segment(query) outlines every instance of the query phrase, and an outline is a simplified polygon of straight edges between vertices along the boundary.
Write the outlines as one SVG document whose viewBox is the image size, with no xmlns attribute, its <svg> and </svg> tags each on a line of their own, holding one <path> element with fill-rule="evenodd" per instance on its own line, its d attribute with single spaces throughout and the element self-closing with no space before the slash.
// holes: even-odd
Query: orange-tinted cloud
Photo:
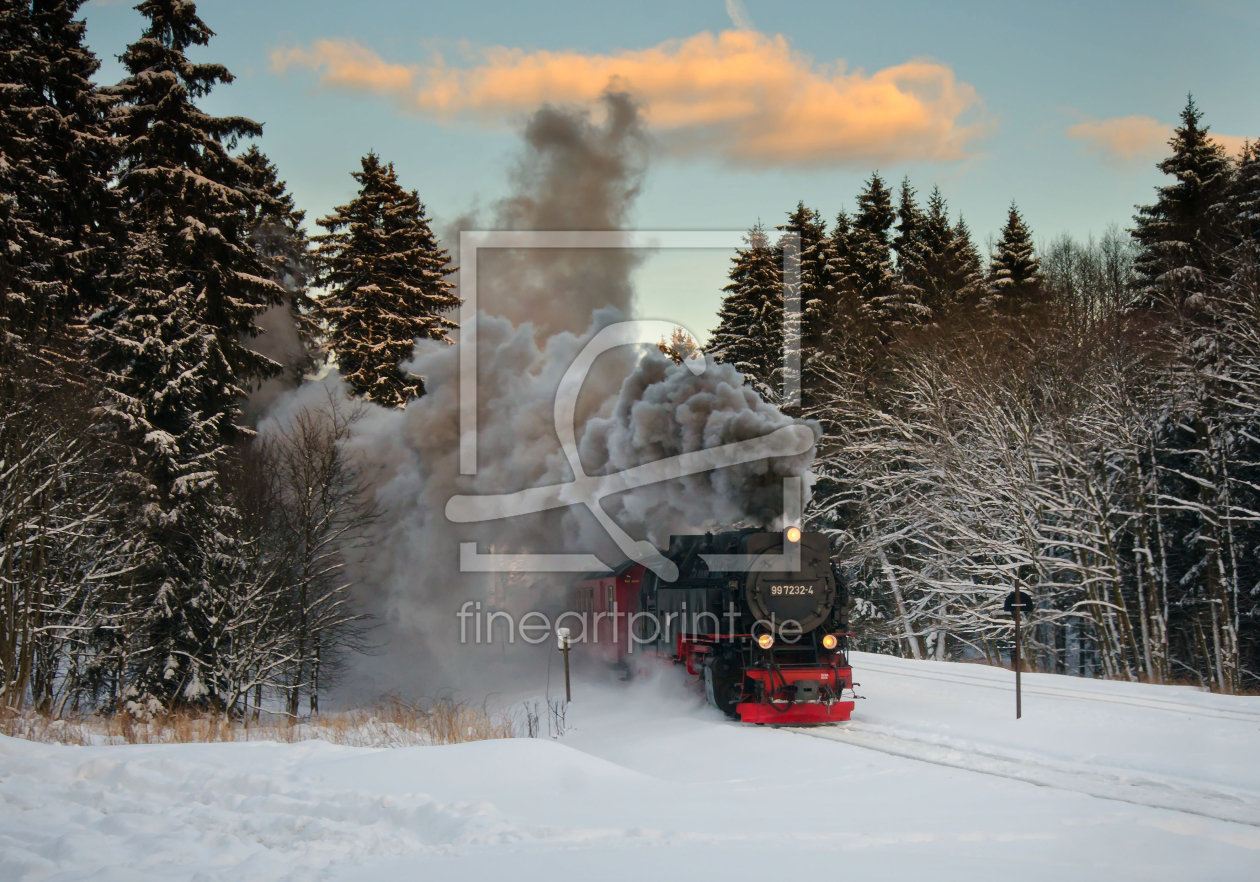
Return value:
<svg viewBox="0 0 1260 882">
<path fill-rule="evenodd" d="M 731 161 L 747 164 L 837 164 L 919 159 L 952 161 L 968 156 L 970 143 L 987 131 L 985 123 L 964 119 L 980 107 L 974 87 L 957 80 L 949 66 L 928 60 L 914 60 L 869 74 L 846 70 L 843 61 L 822 65 L 791 49 L 785 38 L 744 29 L 671 40 L 651 48 L 604 54 L 491 47 L 478 50 L 467 66 L 452 66 L 438 55 L 421 64 L 389 64 L 371 50 L 353 42 L 323 40 L 306 47 L 276 49 L 271 64 L 278 74 L 297 67 L 316 71 L 323 86 L 389 95 L 408 109 L 444 120 L 469 119 L 492 121 L 515 117 L 543 103 L 592 104 L 608 88 L 630 92 L 644 107 L 646 117 L 665 145 L 678 152 L 716 151 Z"/>
<path fill-rule="evenodd" d="M 1221 144 L 1232 157 L 1238 157 L 1247 143 L 1256 143 L 1256 139 L 1241 136 L 1227 135 L 1223 135 L 1212 133 L 1211 138 Z"/>
<path fill-rule="evenodd" d="M 1066 132 L 1068 136 L 1084 142 L 1088 149 L 1101 155 L 1106 161 L 1116 164 L 1125 164 L 1138 161 L 1144 162 L 1167 152 L 1174 127 L 1148 116 L 1133 115 L 1099 120 L 1087 119 L 1069 127 Z M 1225 147 L 1229 154 L 1235 156 L 1240 152 L 1246 139 L 1241 137 L 1212 133 L 1210 137 Z"/>
<path fill-rule="evenodd" d="M 419 69 L 415 67 L 387 63 L 372 50 L 353 41 L 331 40 L 318 40 L 308 48 L 294 47 L 272 50 L 271 59 L 273 72 L 282 73 L 293 67 L 305 67 L 319 70 L 321 85 L 353 90 L 387 94 L 408 92 Z"/>
<path fill-rule="evenodd" d="M 1171 127 L 1149 116 L 1134 115 L 1100 120 L 1085 120 L 1066 129 L 1068 136 L 1085 142 L 1090 149 L 1114 161 L 1125 162 L 1146 158 L 1157 153 L 1166 146 L 1172 131 Z"/>
</svg>

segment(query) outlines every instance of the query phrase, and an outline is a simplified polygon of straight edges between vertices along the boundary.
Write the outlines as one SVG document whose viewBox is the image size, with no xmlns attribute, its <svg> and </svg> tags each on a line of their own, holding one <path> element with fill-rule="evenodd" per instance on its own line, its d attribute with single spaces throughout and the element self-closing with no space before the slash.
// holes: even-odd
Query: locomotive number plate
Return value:
<svg viewBox="0 0 1260 882">
<path fill-rule="evenodd" d="M 815 592 L 815 586 L 811 585 L 795 584 L 770 585 L 770 595 L 775 596 L 806 595 L 813 595 Z"/>
</svg>

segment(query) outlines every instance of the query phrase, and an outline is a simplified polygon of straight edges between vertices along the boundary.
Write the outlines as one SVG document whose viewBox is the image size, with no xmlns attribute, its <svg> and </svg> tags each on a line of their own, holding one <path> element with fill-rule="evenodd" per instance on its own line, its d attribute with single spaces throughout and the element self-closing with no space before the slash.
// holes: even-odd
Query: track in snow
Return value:
<svg viewBox="0 0 1260 882">
<path fill-rule="evenodd" d="M 1129 696 L 1096 693 L 1088 690 L 1038 684 L 1022 686 L 1022 690 L 1025 694 L 1069 700 L 1083 700 L 1172 712 L 1190 713 L 1203 717 L 1249 722 L 1253 721 L 1260 722 L 1260 712 L 1206 707 L 1195 703 L 1178 701 L 1174 698 L 1150 700 Z M 895 666 L 886 666 L 874 664 L 864 657 L 860 668 L 917 680 L 932 680 L 1006 691 L 1013 690 L 1013 679 L 1009 682 L 998 681 L 989 676 L 960 674 L 955 671 L 908 671 Z"/>
<path fill-rule="evenodd" d="M 796 734 L 839 742 L 895 756 L 1063 790 L 1077 792 L 1100 798 L 1260 827 L 1260 799 L 1256 794 L 1236 789 L 1209 787 L 1174 778 L 1155 776 L 1118 768 L 1065 762 L 1008 754 L 988 746 L 961 748 L 866 729 L 851 723 L 827 728 L 790 728 Z"/>
<path fill-rule="evenodd" d="M 1260 827 L 1260 789 L 1254 776 L 1242 776 L 1243 787 L 1227 776 L 1198 774 L 1210 766 L 1184 760 L 1202 760 L 1203 756 L 1187 756 L 1180 762 L 1169 752 L 1167 765 L 1151 769 L 1131 768 L 1124 753 L 1097 751 L 1088 744 L 1063 745 L 1054 730 L 1031 728 L 1027 742 L 1012 743 L 1010 729 L 993 744 L 982 729 L 974 727 L 974 711 L 940 718 L 940 733 L 921 730 L 925 714 L 941 713 L 942 707 L 909 702 L 879 708 L 880 718 L 826 727 L 784 727 L 797 734 L 846 744 L 894 756 L 1111 800 Z M 1155 694 L 1141 688 L 1126 691 L 1120 683 L 1070 685 L 1068 678 L 1035 676 L 1022 687 L 1025 694 L 1065 702 L 1091 702 L 1066 711 L 1086 721 L 1092 717 L 1095 734 L 1105 708 L 1138 710 L 1146 719 L 1137 728 L 1129 723 L 1124 735 L 1131 738 L 1144 730 L 1163 732 L 1163 750 L 1177 749 L 1179 733 L 1188 734 L 1201 752 L 1205 731 L 1220 727 L 1219 748 L 1236 751 L 1255 740 L 1253 735 L 1238 741 L 1238 734 L 1260 723 L 1260 711 L 1245 705 L 1227 707 L 1215 696 L 1171 689 Z M 879 657 L 865 656 L 854 660 L 855 674 L 867 670 L 876 675 L 940 685 L 954 705 L 993 709 L 992 692 L 1013 692 L 1011 672 L 987 668 L 880 661 Z M 1152 743 L 1143 742 L 1145 761 L 1150 763 Z M 986 691 L 967 696 L 967 691 L 977 687 Z"/>
</svg>

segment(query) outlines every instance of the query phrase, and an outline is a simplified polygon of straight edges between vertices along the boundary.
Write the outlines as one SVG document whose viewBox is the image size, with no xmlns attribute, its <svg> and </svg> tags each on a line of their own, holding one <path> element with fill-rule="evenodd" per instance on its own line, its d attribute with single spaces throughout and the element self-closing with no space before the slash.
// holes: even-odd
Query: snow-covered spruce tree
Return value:
<svg viewBox="0 0 1260 882">
<path fill-rule="evenodd" d="M 416 192 L 401 188 L 392 163 L 382 164 L 375 152 L 363 157 L 361 171 L 351 173 L 361 187 L 353 200 L 317 222 L 329 232 L 315 237 L 319 281 L 329 292 L 317 301 L 316 316 L 326 324 L 329 346 L 335 353 L 341 375 L 356 395 L 386 407 L 401 407 L 424 392 L 423 379 L 404 373 L 399 364 L 410 357 L 417 338 L 449 342 L 448 332 L 458 325 L 445 316 L 460 304 L 445 276 L 453 272 L 447 250 L 440 246 Z"/>
<path fill-rule="evenodd" d="M 781 241 L 779 252 L 790 264 L 795 263 L 799 271 L 800 339 L 799 360 L 803 398 L 807 407 L 820 383 L 828 372 L 827 366 L 834 356 L 834 345 L 830 333 L 835 324 L 836 294 L 831 247 L 825 224 L 818 212 L 798 201 L 798 206 L 790 213 L 786 223 L 776 228 L 784 233 L 799 236 L 799 255 L 784 252 L 784 245 Z M 784 291 L 789 297 L 792 292 Z"/>
<path fill-rule="evenodd" d="M 222 407 L 224 397 L 241 398 L 246 390 L 236 384 L 217 332 L 207 325 L 182 273 L 168 264 L 166 249 L 156 232 L 134 231 L 118 281 L 119 298 L 91 325 L 90 350 L 104 388 L 101 410 L 134 452 L 130 461 L 119 464 L 119 490 L 134 499 L 135 530 L 148 540 L 149 556 L 137 574 L 145 617 L 128 648 L 135 679 L 128 695 L 149 710 L 184 699 L 201 699 L 208 691 L 199 671 L 214 665 L 205 657 L 200 615 L 213 593 L 212 562 L 217 553 L 231 553 L 217 545 L 234 513 L 225 503 L 217 475 L 226 460 L 235 409 Z"/>
<path fill-rule="evenodd" d="M 963 216 L 960 214 L 953 228 L 953 240 L 950 247 L 950 259 L 949 264 L 951 280 L 950 286 L 959 302 L 969 302 L 982 294 L 984 287 L 982 260 Z"/>
<path fill-rule="evenodd" d="M 955 305 L 974 295 L 980 279 L 978 254 L 971 241 L 969 232 L 960 218 L 957 224 L 950 225 L 947 205 L 938 188 L 934 187 L 923 213 L 919 265 L 923 304 L 933 319 L 940 319 Z"/>
<path fill-rule="evenodd" d="M 830 317 L 831 323 L 827 333 L 831 358 L 829 366 L 844 371 L 864 361 L 872 341 L 872 329 L 868 314 L 860 294 L 860 279 L 854 267 L 854 237 L 852 223 L 848 214 L 842 210 L 838 214 L 830 236 L 829 256 L 831 260 L 830 273 L 835 293 L 835 304 Z"/>
<path fill-rule="evenodd" d="M 902 296 L 911 316 L 919 320 L 930 320 L 933 312 L 926 302 L 930 286 L 929 267 L 931 256 L 927 240 L 927 217 L 916 201 L 916 190 L 911 186 L 909 178 L 904 177 L 901 185 L 897 215 L 896 234 L 892 243 L 897 256 L 897 271 L 902 290 Z"/>
<path fill-rule="evenodd" d="M 251 188 L 253 197 L 249 222 L 249 240 L 260 256 L 271 264 L 277 274 L 275 280 L 284 287 L 284 306 L 296 334 L 298 352 L 285 353 L 286 369 L 297 373 L 293 380 L 313 368 L 319 356 L 320 330 L 314 315 L 314 303 L 308 288 L 312 259 L 309 239 L 303 227 L 305 212 L 297 209 L 285 182 L 279 179 L 277 168 L 254 144 L 240 158 L 252 172 Z"/>
<path fill-rule="evenodd" d="M 113 113 L 113 127 L 122 141 L 122 161 L 117 182 L 128 226 L 160 246 L 162 257 L 202 324 L 212 332 L 231 372 L 222 378 L 221 398 L 210 405 L 215 413 L 234 414 L 241 386 L 274 374 L 279 366 L 250 348 L 247 342 L 258 334 L 257 318 L 264 310 L 281 303 L 285 288 L 275 281 L 281 261 L 261 255 L 249 240 L 261 204 L 254 187 L 255 169 L 228 150 L 239 138 L 260 136 L 262 126 L 243 117 L 213 117 L 200 110 L 193 101 L 209 94 L 215 85 L 232 81 L 233 77 L 222 65 L 191 63 L 185 53 L 190 46 L 205 46 L 214 34 L 197 16 L 194 4 L 185 0 L 147 0 L 136 8 L 150 21 L 143 35 L 120 56 L 130 75 L 106 91 L 119 102 Z M 232 434 L 231 420 L 223 424 L 228 437 Z"/>
<path fill-rule="evenodd" d="M 1019 314 L 1033 304 L 1041 293 L 1040 265 L 1035 253 L 1030 231 L 1013 201 L 1008 212 L 1008 218 L 990 261 L 989 271 L 986 280 L 986 301 L 991 308 L 1009 314 Z"/>
<path fill-rule="evenodd" d="M 34 354 L 61 341 L 83 310 L 101 305 L 110 243 L 117 236 L 116 203 L 109 186 L 117 153 L 105 123 L 110 101 L 91 81 L 100 64 L 84 43 L 84 22 L 75 18 L 83 0 L 17 0 L 0 6 L 0 358 L 5 348 Z"/>
<path fill-rule="evenodd" d="M 1176 128 L 1170 143 L 1172 154 L 1157 165 L 1160 171 L 1175 178 L 1175 183 L 1157 188 L 1157 199 L 1153 205 L 1139 206 L 1132 234 L 1140 249 L 1137 261 L 1133 305 L 1145 307 L 1163 306 L 1178 310 L 1198 294 L 1192 306 L 1199 304 L 1206 290 L 1218 235 L 1211 208 L 1223 195 L 1230 179 L 1231 164 L 1223 148 L 1209 138 L 1207 126 L 1202 125 L 1202 114 L 1190 96 L 1181 114 L 1181 125 Z"/>
<path fill-rule="evenodd" d="M 860 302 L 878 337 L 886 340 L 900 327 L 919 320 L 922 316 L 920 304 L 908 300 L 894 269 L 889 234 L 896 216 L 889 191 L 878 173 L 873 173 L 858 199 L 858 211 L 854 218 L 850 240 L 850 257 L 857 280 Z"/>
<path fill-rule="evenodd" d="M 758 222 L 745 237 L 746 247 L 739 250 L 733 260 L 723 302 L 718 314 L 719 325 L 712 333 L 706 351 L 715 361 L 730 364 L 743 374 L 747 383 L 769 401 L 779 401 L 782 393 L 783 359 L 783 314 L 781 265 L 762 225 Z"/>
<path fill-rule="evenodd" d="M 90 323 L 90 352 L 103 380 L 102 414 L 134 449 L 134 467 L 125 473 L 136 501 L 136 530 L 148 538 L 155 554 L 144 572 L 146 623 L 135 639 L 133 698 L 148 707 L 187 701 L 216 705 L 220 698 L 215 672 L 216 593 L 227 589 L 240 548 L 233 544 L 235 512 L 218 479 L 231 443 L 240 438 L 239 405 L 252 383 L 278 372 L 279 365 L 249 348 L 259 314 L 283 301 L 277 261 L 261 255 L 249 239 L 258 210 L 253 169 L 229 150 L 238 138 L 259 135 L 262 127 L 246 118 L 208 116 L 193 103 L 232 77 L 221 65 L 192 63 L 185 54 L 188 47 L 205 45 L 213 34 L 197 16 L 193 2 L 147 0 L 136 8 L 149 21 L 143 34 L 121 57 L 130 75 L 106 92 L 117 101 L 111 120 L 123 150 L 117 185 L 129 231 L 122 269 L 116 277 L 111 302 Z"/>
<path fill-rule="evenodd" d="M 856 295 L 859 281 L 853 266 L 852 242 L 853 238 L 852 220 L 845 210 L 838 211 L 830 236 L 830 243 L 828 251 L 831 260 L 830 273 L 837 296 L 837 301 L 841 302 Z"/>
<path fill-rule="evenodd" d="M 1250 273 L 1260 261 L 1260 140 L 1245 145 L 1224 196 L 1210 211 L 1214 225 L 1220 230 L 1220 242 L 1217 251 L 1220 256 L 1215 274 L 1233 288 L 1246 288 L 1252 280 Z"/>
</svg>

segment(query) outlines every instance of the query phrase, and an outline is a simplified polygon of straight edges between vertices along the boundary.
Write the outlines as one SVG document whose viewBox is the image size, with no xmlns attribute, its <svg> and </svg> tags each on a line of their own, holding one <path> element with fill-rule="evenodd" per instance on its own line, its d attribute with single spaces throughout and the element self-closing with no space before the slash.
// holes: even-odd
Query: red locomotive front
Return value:
<svg viewBox="0 0 1260 882">
<path fill-rule="evenodd" d="M 734 719 L 757 724 L 804 725 L 847 721 L 854 707 L 853 680 L 847 656 L 849 594 L 832 559 L 827 536 L 790 527 L 784 533 L 749 530 L 672 537 L 666 557 L 677 569 L 677 579 L 668 580 L 639 564 L 627 564 L 614 573 L 579 580 L 574 587 L 575 609 L 591 612 L 598 644 L 608 659 L 624 663 L 633 653 L 646 651 L 667 656 L 703 681 L 708 701 Z"/>
</svg>

